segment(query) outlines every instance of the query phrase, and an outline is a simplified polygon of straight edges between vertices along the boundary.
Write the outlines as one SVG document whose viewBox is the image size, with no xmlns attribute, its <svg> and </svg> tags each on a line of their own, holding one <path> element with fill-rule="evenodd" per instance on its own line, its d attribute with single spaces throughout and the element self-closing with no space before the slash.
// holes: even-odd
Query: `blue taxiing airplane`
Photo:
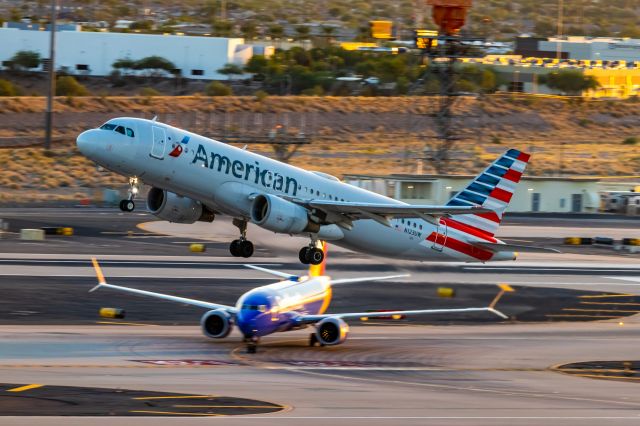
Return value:
<svg viewBox="0 0 640 426">
<path fill-rule="evenodd" d="M 310 334 L 310 346 L 325 346 L 341 344 L 346 340 L 349 330 L 346 320 L 351 319 L 432 314 L 466 313 L 487 311 L 506 319 L 506 316 L 492 307 L 412 310 L 397 311 L 340 313 L 325 313 L 331 301 L 332 286 L 405 277 L 409 275 L 399 275 L 338 279 L 332 279 L 325 274 L 325 266 L 326 256 L 322 264 L 311 266 L 307 276 L 297 276 L 252 265 L 245 266 L 279 277 L 282 281 L 252 289 L 241 296 L 235 306 L 230 306 L 109 284 L 106 281 L 98 262 L 94 257 L 92 260 L 99 283 L 90 292 L 103 287 L 200 307 L 209 310 L 202 316 L 201 325 L 203 333 L 210 338 L 220 339 L 228 336 L 235 324 L 244 337 L 248 353 L 255 353 L 260 338 L 273 333 L 299 329 L 313 325 L 316 331 Z M 326 243 L 322 242 L 319 248 L 326 253 Z"/>
</svg>

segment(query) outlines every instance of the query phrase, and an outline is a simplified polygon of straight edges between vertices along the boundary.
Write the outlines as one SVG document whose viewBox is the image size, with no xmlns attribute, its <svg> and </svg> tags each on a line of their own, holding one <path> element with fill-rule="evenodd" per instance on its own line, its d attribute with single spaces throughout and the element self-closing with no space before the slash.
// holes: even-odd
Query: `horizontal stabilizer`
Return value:
<svg viewBox="0 0 640 426">
<path fill-rule="evenodd" d="M 299 277 L 298 276 L 270 269 L 249 264 L 245 264 L 244 266 L 249 268 L 263 272 L 274 276 L 286 279 L 286 280 L 297 281 Z"/>
<path fill-rule="evenodd" d="M 504 244 L 485 242 L 474 242 L 471 244 L 480 248 L 487 249 L 493 252 L 519 252 L 542 253 L 561 253 L 560 251 L 552 248 L 541 247 L 535 246 L 519 245 L 511 244 Z"/>
</svg>

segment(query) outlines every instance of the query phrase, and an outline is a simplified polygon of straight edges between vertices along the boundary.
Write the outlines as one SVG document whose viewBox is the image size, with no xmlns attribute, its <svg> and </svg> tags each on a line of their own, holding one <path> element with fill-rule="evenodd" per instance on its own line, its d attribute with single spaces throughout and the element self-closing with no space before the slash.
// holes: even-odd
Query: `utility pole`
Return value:
<svg viewBox="0 0 640 426">
<path fill-rule="evenodd" d="M 49 27 L 50 33 L 50 51 L 49 55 L 48 84 L 48 91 L 45 122 L 45 135 L 44 148 L 48 151 L 51 147 L 52 128 L 53 108 L 53 99 L 55 95 L 55 41 L 58 0 L 51 0 L 50 23 Z"/>
<path fill-rule="evenodd" d="M 563 18 L 564 0 L 558 0 L 558 8 L 557 31 L 557 54 L 556 58 L 559 62 L 562 58 L 561 38 L 563 33 Z"/>
</svg>

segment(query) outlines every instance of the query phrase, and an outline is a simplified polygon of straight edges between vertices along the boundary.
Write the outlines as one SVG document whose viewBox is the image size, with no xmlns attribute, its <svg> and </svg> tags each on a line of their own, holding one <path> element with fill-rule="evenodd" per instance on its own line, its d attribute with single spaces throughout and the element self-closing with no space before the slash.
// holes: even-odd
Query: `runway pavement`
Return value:
<svg viewBox="0 0 640 426">
<path fill-rule="evenodd" d="M 74 226 L 74 237 L 54 236 L 43 242 L 20 242 L 11 233 L 0 240 L 0 425 L 52 425 L 44 400 L 75 406 L 84 417 L 64 417 L 64 425 L 110 424 L 155 425 L 221 422 L 246 424 L 325 424 L 566 425 L 640 424 L 640 396 L 636 371 L 639 324 L 640 255 L 623 255 L 598 247 L 556 255 L 527 255 L 515 262 L 490 264 L 434 264 L 381 259 L 330 247 L 328 272 L 336 277 L 409 272 L 411 278 L 335 289 L 330 312 L 446 306 L 485 306 L 494 300 L 504 282 L 516 291 L 502 294 L 496 305 L 512 318 L 505 322 L 486 314 L 452 319 L 443 317 L 353 323 L 348 340 L 342 346 L 308 348 L 308 329 L 266 337 L 256 355 L 246 354 L 237 333 L 220 342 L 202 336 L 197 323 L 203 310 L 104 290 L 86 293 L 96 282 L 89 258 L 98 255 L 107 278 L 113 283 L 230 304 L 244 291 L 273 279 L 243 266 L 241 261 L 228 255 L 226 247 L 237 231 L 225 220 L 189 227 L 156 222 L 146 213 L 128 215 L 108 209 L 0 209 L 0 217 L 9 221 L 13 233 L 21 227 Z M 294 273 L 304 272 L 296 259 L 297 249 L 307 241 L 276 235 L 251 227 L 250 234 L 259 250 L 252 262 Z M 504 236 L 544 245 L 558 245 L 566 222 L 543 226 L 529 218 L 515 218 L 503 228 Z M 589 237 L 612 231 L 629 236 L 639 231 L 635 221 L 580 219 L 572 226 Z M 207 403 L 166 399 L 141 411 L 128 395 L 164 391 L 168 397 L 187 396 L 202 397 Z M 218 417 L 231 413 L 229 406 L 282 407 L 276 413 Z M 101 319 L 95 313 L 104 306 L 125 308 L 128 316 L 123 320 Z M 208 248 L 204 254 L 188 253 L 188 243 L 205 240 Z M 455 298 L 438 298 L 436 290 L 440 285 L 455 289 Z M 23 409 L 24 416 L 1 416 L 4 405 Z M 104 417 L 111 400 L 116 402 L 117 414 L 137 417 Z M 566 374 L 566 364 L 583 369 Z M 613 378 L 594 378 L 610 371 Z"/>
</svg>

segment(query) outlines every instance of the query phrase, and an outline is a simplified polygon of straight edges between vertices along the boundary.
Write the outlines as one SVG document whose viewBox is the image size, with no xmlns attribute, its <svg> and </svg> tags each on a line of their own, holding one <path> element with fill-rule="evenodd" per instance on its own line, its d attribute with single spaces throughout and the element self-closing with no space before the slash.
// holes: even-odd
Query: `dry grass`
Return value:
<svg viewBox="0 0 640 426">
<path fill-rule="evenodd" d="M 631 136 L 640 136 L 640 103 L 603 101 L 579 101 L 571 99 L 494 96 L 483 99 L 462 98 L 454 106 L 455 120 L 460 138 L 454 147 L 455 156 L 465 156 L 469 161 L 452 164 L 452 173 L 469 173 L 478 171 L 505 149 L 512 147 L 534 153 L 528 174 L 539 175 L 555 174 L 562 168 L 562 173 L 585 175 L 640 175 L 640 147 L 623 145 L 622 140 Z M 88 112 L 103 113 L 107 116 L 141 113 L 147 114 L 184 111 L 235 112 L 241 111 L 266 112 L 341 112 L 334 125 L 316 128 L 314 143 L 303 146 L 292 160 L 292 164 L 341 176 L 347 173 L 378 174 L 415 172 L 426 143 L 434 143 L 435 129 L 431 125 L 423 134 L 410 130 L 403 134 L 386 132 L 385 127 L 394 116 L 384 114 L 422 114 L 427 121 L 437 106 L 437 98 L 417 98 L 268 97 L 260 102 L 252 97 L 85 97 L 69 102 L 64 98 L 56 99 L 56 110 L 63 113 Z M 78 153 L 72 142 L 78 129 L 66 130 L 68 142 L 57 147 L 47 156 L 38 148 L 0 149 L 0 202 L 12 199 L 50 200 L 83 198 L 95 188 L 126 188 L 126 178 L 97 170 L 96 166 Z M 44 98 L 0 98 L 0 114 L 20 112 L 41 113 L 45 108 Z M 379 114 L 380 119 L 374 130 L 364 133 L 353 133 L 355 123 L 363 112 Z M 9 137 L 18 135 L 39 136 L 34 130 L 21 128 L 16 124 L 15 128 L 0 129 L 0 136 Z M 270 155 L 272 150 L 270 146 L 253 145 L 250 149 Z M 427 173 L 435 171 L 426 163 L 422 169 Z"/>
</svg>

